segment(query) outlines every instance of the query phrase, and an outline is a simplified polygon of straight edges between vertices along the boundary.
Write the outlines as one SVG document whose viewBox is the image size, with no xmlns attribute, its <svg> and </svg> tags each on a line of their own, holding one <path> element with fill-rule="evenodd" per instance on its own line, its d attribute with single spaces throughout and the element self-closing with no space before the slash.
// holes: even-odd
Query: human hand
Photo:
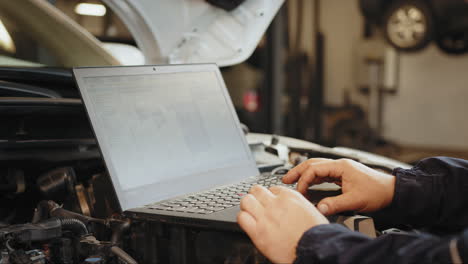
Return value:
<svg viewBox="0 0 468 264">
<path fill-rule="evenodd" d="M 292 263 L 296 257 L 296 248 L 299 241 L 305 231 L 317 225 L 330 223 L 306 198 L 296 191 L 280 186 L 271 187 L 269 191 L 264 187 L 258 185 L 251 188 L 249 194 L 242 198 L 240 205 L 241 210 L 237 218 L 238 223 L 251 239 L 257 248 L 269 259 L 275 263 Z"/>
<path fill-rule="evenodd" d="M 282 181 L 287 184 L 291 184 L 297 181 L 297 190 L 301 193 L 305 195 L 309 186 L 326 182 L 332 182 L 342 186 L 342 195 L 326 198 L 320 201 L 317 207 L 322 214 L 329 215 L 345 211 L 352 211 L 367 212 L 379 210 L 389 205 L 393 199 L 395 187 L 395 177 L 391 175 L 375 170 L 355 161 L 347 159 L 334 160 L 326 159 L 309 159 L 292 169 L 283 177 Z"/>
</svg>

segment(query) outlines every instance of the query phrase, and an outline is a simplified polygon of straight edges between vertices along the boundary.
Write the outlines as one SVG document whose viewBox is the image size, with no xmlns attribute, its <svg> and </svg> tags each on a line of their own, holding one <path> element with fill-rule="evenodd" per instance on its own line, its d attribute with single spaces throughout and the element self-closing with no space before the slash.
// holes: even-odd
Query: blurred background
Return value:
<svg viewBox="0 0 468 264">
<path fill-rule="evenodd" d="M 287 0 L 252 55 L 247 61 L 237 65 L 221 68 L 241 121 L 254 132 L 284 135 L 310 141 L 328 146 L 345 146 L 377 153 L 410 163 L 427 156 L 444 155 L 468 158 L 468 125 L 466 121 L 468 90 L 468 1 L 458 0 Z M 64 42 L 50 24 L 43 20 L 42 31 L 32 30 L 25 17 L 3 8 L 0 12 L 0 66 L 60 67 L 87 66 L 94 57 L 84 51 L 66 55 L 63 51 L 74 44 Z M 139 52 L 137 43 L 119 16 L 101 1 L 83 0 L 49 0 L 49 2 L 99 40 L 104 50 L 123 50 L 127 56 L 115 57 L 121 64 L 143 64 L 145 60 Z M 40 14 L 24 9 L 17 12 L 40 20 Z M 117 64 L 110 59 L 99 64 Z M 0 5 L 10 5 L 9 1 L 0 1 Z M 69 59 L 72 55 L 81 59 Z"/>
</svg>

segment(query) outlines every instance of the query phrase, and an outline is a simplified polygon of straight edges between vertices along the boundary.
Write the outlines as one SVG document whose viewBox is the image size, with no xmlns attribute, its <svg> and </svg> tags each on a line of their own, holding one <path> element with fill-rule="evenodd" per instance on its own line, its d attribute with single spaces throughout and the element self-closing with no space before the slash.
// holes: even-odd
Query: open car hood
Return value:
<svg viewBox="0 0 468 264">
<path fill-rule="evenodd" d="M 204 0 L 103 0 L 124 22 L 134 37 L 137 44 L 144 54 L 146 59 L 145 64 L 180 63 L 193 63 L 214 62 L 221 66 L 227 66 L 240 63 L 248 58 L 253 52 L 264 33 L 281 6 L 285 0 L 247 0 L 230 12 L 215 6 Z"/>
</svg>

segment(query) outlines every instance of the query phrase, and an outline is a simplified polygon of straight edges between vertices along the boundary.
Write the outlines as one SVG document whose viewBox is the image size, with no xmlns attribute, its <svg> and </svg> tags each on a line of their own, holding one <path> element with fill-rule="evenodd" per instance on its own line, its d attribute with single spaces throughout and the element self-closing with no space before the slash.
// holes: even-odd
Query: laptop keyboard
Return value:
<svg viewBox="0 0 468 264">
<path fill-rule="evenodd" d="M 202 214 L 209 214 L 220 211 L 238 205 L 242 197 L 247 194 L 251 187 L 258 184 L 268 188 L 272 186 L 285 186 L 291 188 L 295 188 L 295 184 L 291 185 L 287 185 L 281 182 L 281 177 L 275 176 L 266 177 L 262 176 L 254 180 L 248 180 L 232 185 L 218 188 L 177 199 L 158 203 L 146 206 L 147 208 L 168 211 Z"/>
</svg>

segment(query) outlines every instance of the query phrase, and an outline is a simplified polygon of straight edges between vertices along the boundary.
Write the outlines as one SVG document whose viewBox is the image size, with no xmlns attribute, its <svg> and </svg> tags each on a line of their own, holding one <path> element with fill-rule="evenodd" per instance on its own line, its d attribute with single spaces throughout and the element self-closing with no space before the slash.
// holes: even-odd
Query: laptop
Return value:
<svg viewBox="0 0 468 264">
<path fill-rule="evenodd" d="M 254 184 L 261 184 L 265 186 L 283 185 L 278 177 L 267 174 L 260 174 L 240 126 L 238 118 L 218 67 L 214 64 L 74 68 L 73 72 L 115 192 L 120 208 L 127 217 L 138 219 L 213 228 L 230 229 L 239 229 L 236 220 L 240 200 Z"/>
</svg>

